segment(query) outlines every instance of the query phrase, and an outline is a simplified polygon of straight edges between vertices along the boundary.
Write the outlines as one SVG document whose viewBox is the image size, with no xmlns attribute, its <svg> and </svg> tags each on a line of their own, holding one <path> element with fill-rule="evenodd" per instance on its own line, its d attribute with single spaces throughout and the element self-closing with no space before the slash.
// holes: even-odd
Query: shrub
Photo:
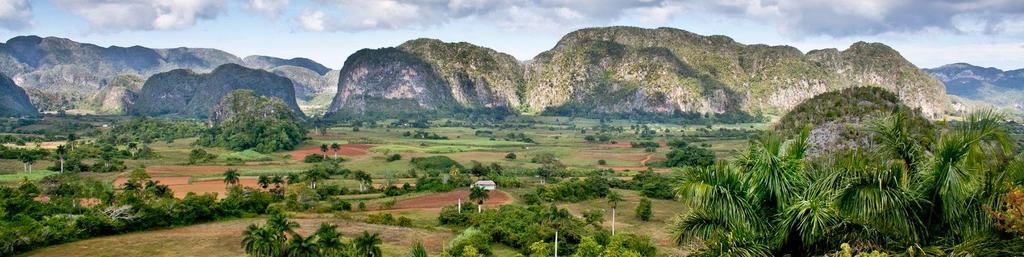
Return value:
<svg viewBox="0 0 1024 257">
<path fill-rule="evenodd" d="M 602 159 L 597 161 L 598 165 L 607 165 L 607 164 L 606 160 Z"/>
<path fill-rule="evenodd" d="M 636 215 L 640 220 L 645 221 L 649 221 L 652 215 L 652 202 L 646 198 L 642 198 L 637 206 L 635 211 Z"/>
<path fill-rule="evenodd" d="M 453 167 L 460 169 L 460 170 L 465 168 L 462 165 L 448 157 L 438 155 L 440 156 L 416 157 L 412 158 L 410 161 L 417 169 L 424 170 L 447 170 Z"/>
<path fill-rule="evenodd" d="M 517 158 L 516 154 L 512 152 L 509 152 L 505 157 L 506 160 L 516 160 Z"/>
<path fill-rule="evenodd" d="M 667 159 L 664 166 L 671 167 L 696 166 L 700 166 L 702 167 L 712 165 L 715 161 L 715 155 L 712 151 L 705 148 L 687 146 L 685 147 L 673 150 L 666 155 Z"/>
<path fill-rule="evenodd" d="M 307 155 L 303 158 L 303 162 L 306 163 L 316 163 L 323 162 L 325 159 L 323 155 L 317 154 L 309 154 L 311 155 Z"/>
<path fill-rule="evenodd" d="M 402 156 L 399 154 L 391 154 L 393 155 L 389 155 L 386 159 L 387 162 L 391 162 L 401 160 Z"/>
<path fill-rule="evenodd" d="M 213 154 L 208 152 L 201 148 L 196 148 L 190 151 L 188 162 L 189 164 L 193 164 L 204 163 L 212 160 L 216 158 L 217 156 Z"/>
</svg>

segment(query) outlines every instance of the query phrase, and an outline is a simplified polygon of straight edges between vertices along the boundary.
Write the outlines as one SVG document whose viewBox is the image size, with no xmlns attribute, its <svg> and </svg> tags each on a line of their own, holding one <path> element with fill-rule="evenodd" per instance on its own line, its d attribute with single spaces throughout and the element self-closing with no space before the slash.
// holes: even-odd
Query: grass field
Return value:
<svg viewBox="0 0 1024 257">
<path fill-rule="evenodd" d="M 748 144 L 746 139 L 705 137 L 709 130 L 725 129 L 763 129 L 765 124 L 745 124 L 705 126 L 669 124 L 643 124 L 660 132 L 652 138 L 641 138 L 632 130 L 606 132 L 614 143 L 588 143 L 584 137 L 597 134 L 598 120 L 561 117 L 515 117 L 505 122 L 523 127 L 470 128 L 466 127 L 397 128 L 332 126 L 324 135 L 310 133 L 310 139 L 292 151 L 261 153 L 250 150 L 232 151 L 219 148 L 203 148 L 218 157 L 206 163 L 188 164 L 189 153 L 194 147 L 195 137 L 148 144 L 160 157 L 151 159 L 124 161 L 129 169 L 144 165 L 149 175 L 182 184 L 172 186 L 177 197 L 188 193 L 177 191 L 216 192 L 220 196 L 225 195 L 222 179 L 224 170 L 238 169 L 242 185 L 255 186 L 255 177 L 302 173 L 316 165 L 303 162 L 303 157 L 313 154 L 320 155 L 320 144 L 342 144 L 342 149 L 338 154 L 343 168 L 369 172 L 375 188 L 417 183 L 409 171 L 415 169 L 409 160 L 416 157 L 444 155 L 468 167 L 473 162 L 499 164 L 512 174 L 541 167 L 532 158 L 542 155 L 553 155 L 571 171 L 588 171 L 598 169 L 616 169 L 615 177 L 630 179 L 649 162 L 663 161 L 670 149 L 663 146 L 652 152 L 630 147 L 630 141 L 652 141 L 662 143 L 684 136 L 695 140 L 694 145 L 705 144 L 720 159 L 731 158 Z M 306 234 L 323 221 L 338 224 L 343 233 L 350 237 L 365 230 L 382 234 L 385 256 L 404 256 L 415 241 L 423 241 L 434 257 L 459 232 L 438 223 L 439 206 L 454 203 L 451 193 L 419 192 L 388 198 L 380 192 L 332 196 L 353 203 L 364 202 L 370 210 L 338 213 L 292 213 Z M 248 218 L 90 239 L 36 250 L 19 256 L 143 256 L 152 257 L 175 256 L 245 256 L 239 245 L 242 230 L 249 224 L 262 222 L 262 218 Z M 659 248 L 659 256 L 683 256 L 688 252 L 675 246 L 668 231 L 676 216 L 686 211 L 679 203 L 669 200 L 653 200 L 653 220 L 645 222 L 637 219 L 634 210 L 641 195 L 637 191 L 619 190 L 625 199 L 618 207 L 616 230 L 648 236 Z M 12 185 L 23 179 L 38 180 L 55 172 L 43 171 L 52 161 L 40 161 L 35 164 L 36 171 L 30 174 L 22 172 L 22 164 L 16 160 L 0 160 L 0 185 Z M 605 212 L 603 227 L 611 228 L 611 214 L 606 200 L 594 199 L 575 203 L 555 202 L 557 206 L 568 209 L 574 215 L 581 216 L 584 211 L 597 209 Z M 533 176 L 517 175 L 524 183 L 522 188 L 502 188 L 507 194 L 499 204 L 518 203 L 521 195 L 547 183 Z M 411 219 L 413 227 L 397 227 L 363 223 L 371 214 L 386 213 Z M 126 173 L 81 173 L 81 177 L 108 181 L 114 188 L 127 177 Z M 319 184 L 340 186 L 353 190 L 359 188 L 359 183 L 351 177 L 333 176 Z M 449 137 L 445 140 L 412 139 L 403 134 L 419 131 Z M 493 256 L 515 256 L 519 250 L 499 244 L 492 244 Z M 509 134 L 523 135 L 535 143 L 504 140 Z M 627 128 L 636 124 L 621 119 L 604 124 Z M 384 202 L 394 200 L 400 208 L 385 209 L 380 207 Z M 388 161 L 386 157 L 398 153 L 401 159 Z M 517 159 L 506 159 L 508 153 L 515 153 Z M 335 153 L 328 150 L 327 156 L 334 159 Z M 432 124 L 440 124 L 445 120 L 434 120 Z M 424 201 L 438 202 L 424 205 Z M 377 123 L 390 124 L 391 120 Z M 670 168 L 658 172 L 671 172 Z"/>
</svg>

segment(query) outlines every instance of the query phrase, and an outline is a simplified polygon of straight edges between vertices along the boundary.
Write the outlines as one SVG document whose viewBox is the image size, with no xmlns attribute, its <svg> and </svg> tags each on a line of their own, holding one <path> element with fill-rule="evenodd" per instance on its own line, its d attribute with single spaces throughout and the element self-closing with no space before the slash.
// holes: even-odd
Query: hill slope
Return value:
<svg viewBox="0 0 1024 257">
<path fill-rule="evenodd" d="M 179 115 L 188 117 L 205 118 L 209 117 L 212 108 L 219 103 L 225 95 L 235 90 L 244 89 L 252 90 L 256 95 L 279 98 L 298 114 L 302 114 L 295 100 L 295 93 L 291 81 L 285 78 L 263 70 L 251 69 L 235 64 L 226 64 L 218 67 L 210 73 L 197 73 L 191 70 L 180 69 L 154 75 L 147 79 L 138 97 L 137 103 L 131 107 L 131 112 L 135 114 L 154 115 Z"/>
<path fill-rule="evenodd" d="M 0 116 L 6 117 L 39 116 L 39 113 L 31 103 L 24 90 L 19 87 L 9 78 L 2 74 L 0 74 Z"/>
<path fill-rule="evenodd" d="M 877 86 L 896 93 L 903 101 L 931 116 L 939 115 L 950 105 L 941 83 L 916 68 L 894 50 L 882 44 L 859 42 L 842 51 L 834 49 L 815 50 L 805 54 L 790 46 L 743 45 L 725 36 L 703 36 L 672 28 L 647 29 L 631 27 L 605 27 L 579 30 L 565 35 L 554 48 L 538 55 L 527 69 L 527 88 L 525 101 L 533 112 L 545 111 L 599 113 L 644 112 L 670 115 L 682 112 L 715 113 L 738 111 L 781 114 L 806 99 L 822 93 L 857 86 Z"/>
<path fill-rule="evenodd" d="M 508 111 L 518 106 L 523 83 L 521 66 L 512 56 L 467 43 L 446 43 L 431 39 L 417 39 L 405 43 L 396 48 L 366 49 L 357 52 L 348 58 L 339 75 L 338 92 L 328 112 L 357 114 L 368 113 L 398 114 L 425 111 L 445 112 L 466 109 L 494 109 Z"/>
</svg>

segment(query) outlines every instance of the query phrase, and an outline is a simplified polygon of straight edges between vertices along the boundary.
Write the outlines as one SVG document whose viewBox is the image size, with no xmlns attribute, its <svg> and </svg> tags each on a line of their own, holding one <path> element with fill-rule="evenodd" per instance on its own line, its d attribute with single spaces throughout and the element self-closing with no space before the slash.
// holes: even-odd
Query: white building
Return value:
<svg viewBox="0 0 1024 257">
<path fill-rule="evenodd" d="M 486 190 L 495 190 L 496 188 L 496 184 L 494 181 L 488 180 L 481 180 L 474 183 L 474 187 L 478 187 L 482 188 Z"/>
</svg>

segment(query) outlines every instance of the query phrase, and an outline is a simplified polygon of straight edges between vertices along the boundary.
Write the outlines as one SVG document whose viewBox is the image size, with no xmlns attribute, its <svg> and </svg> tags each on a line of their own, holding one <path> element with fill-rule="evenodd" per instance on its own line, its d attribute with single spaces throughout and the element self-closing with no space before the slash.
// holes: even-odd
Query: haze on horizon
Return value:
<svg viewBox="0 0 1024 257">
<path fill-rule="evenodd" d="M 0 41 L 19 35 L 55 36 L 103 46 L 202 47 L 221 49 L 240 56 L 263 55 L 282 57 L 307 57 L 337 70 L 350 54 L 360 49 L 395 46 L 409 39 L 424 37 L 452 42 L 463 41 L 508 53 L 524 61 L 554 46 L 561 36 L 576 29 L 599 26 L 673 27 L 705 35 L 725 35 L 745 44 L 787 44 L 805 51 L 823 48 L 844 49 L 857 40 L 890 44 L 918 67 L 927 68 L 959 62 L 1007 70 L 1024 68 L 1024 2 L 1011 0 L 960 1 L 956 0 L 865 0 L 861 1 L 785 0 L 684 1 L 676 0 L 540 0 L 522 1 L 500 0 L 383 0 L 371 1 L 349 0 L 59 0 L 0 0 Z"/>
</svg>

